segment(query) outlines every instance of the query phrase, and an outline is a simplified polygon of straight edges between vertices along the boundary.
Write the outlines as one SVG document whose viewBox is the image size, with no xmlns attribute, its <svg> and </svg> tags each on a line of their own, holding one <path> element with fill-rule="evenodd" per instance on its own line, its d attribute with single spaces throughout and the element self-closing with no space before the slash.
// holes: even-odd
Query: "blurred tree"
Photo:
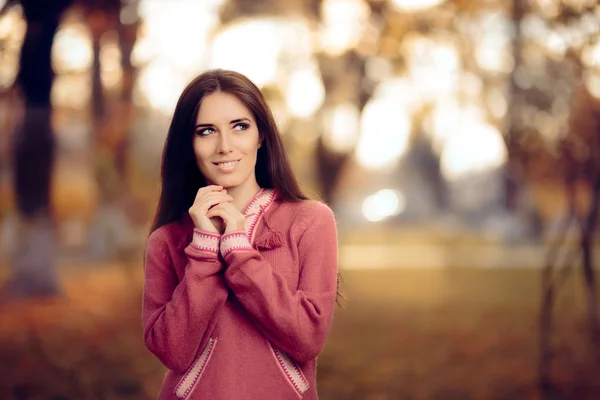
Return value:
<svg viewBox="0 0 600 400">
<path fill-rule="evenodd" d="M 54 75 L 51 63 L 51 51 L 54 38 L 62 13 L 71 5 L 71 0 L 21 0 L 9 2 L 9 5 L 20 3 L 27 26 L 20 57 L 20 63 L 17 81 L 24 103 L 24 116 L 21 126 L 14 139 L 14 184 L 17 209 L 20 216 L 17 235 L 17 246 L 12 263 L 12 277 L 6 289 L 8 295 L 15 297 L 26 296 L 49 295 L 57 293 L 59 289 L 54 266 L 54 237 L 50 201 L 50 186 L 55 142 L 51 124 L 51 108 L 50 94 Z"/>
<path fill-rule="evenodd" d="M 556 9 L 545 9 L 537 2 L 527 17 L 531 19 L 545 17 L 536 37 L 531 32 L 523 52 L 531 61 L 522 65 L 520 82 L 526 88 L 522 91 L 527 100 L 520 116 L 522 129 L 538 133 L 534 141 L 529 137 L 524 148 L 530 154 L 527 173 L 528 180 L 562 181 L 563 195 L 555 194 L 555 201 L 562 199 L 566 206 L 557 237 L 553 238 L 542 273 L 542 296 L 540 310 L 540 327 L 538 383 L 543 393 L 548 396 L 555 394 L 550 372 L 553 353 L 553 313 L 559 291 L 573 269 L 580 267 L 587 307 L 587 329 L 596 366 L 600 365 L 600 324 L 594 248 L 597 243 L 598 217 L 600 202 L 600 102 L 583 83 L 591 66 L 585 52 L 600 39 L 600 29 L 590 29 L 589 21 L 598 26 L 594 11 L 595 4 L 565 0 L 558 3 Z M 546 38 L 553 34 L 555 39 L 553 47 Z"/>
<path fill-rule="evenodd" d="M 522 136 L 523 131 L 519 130 L 516 123 L 517 119 L 516 114 L 521 106 L 519 99 L 519 87 L 516 82 L 517 78 L 516 75 L 522 64 L 523 41 L 522 32 L 522 23 L 525 7 L 523 0 L 512 0 L 512 23 L 514 27 L 514 38 L 512 41 L 512 53 L 514 65 L 510 74 L 509 107 L 507 122 L 507 128 L 504 137 L 507 149 L 507 159 L 505 179 L 505 205 L 507 210 L 515 212 L 518 205 L 519 188 L 523 183 L 523 153 L 521 149 L 522 140 L 518 139 Z"/>
<path fill-rule="evenodd" d="M 106 112 L 105 108 L 104 91 L 102 83 L 100 59 L 101 41 L 103 37 L 108 31 L 117 29 L 120 19 L 121 0 L 88 0 L 81 3 L 81 7 L 84 9 L 86 20 L 91 32 L 93 53 L 92 76 L 92 108 L 95 119 L 102 119 Z"/>
<path fill-rule="evenodd" d="M 567 205 L 567 211 L 560 227 L 559 235 L 549 249 L 542 277 L 543 286 L 540 317 L 540 339 L 539 384 L 544 393 L 552 394 L 553 390 L 550 374 L 550 364 L 552 359 L 553 311 L 559 291 L 574 267 L 581 266 L 587 311 L 588 336 L 594 352 L 595 361 L 600 366 L 600 323 L 594 249 L 597 239 L 600 198 L 600 100 L 591 96 L 585 88 L 579 86 L 573 96 L 569 132 L 560 145 L 560 165 Z"/>
<path fill-rule="evenodd" d="M 370 80 L 365 76 L 365 59 L 357 54 L 356 49 L 349 49 L 345 54 L 334 57 L 321 53 L 318 58 L 325 89 L 325 104 L 330 107 L 335 107 L 340 98 L 357 105 L 358 109 L 362 110 L 370 96 L 367 90 L 369 84 L 362 84 Z M 315 156 L 316 160 L 317 175 L 316 179 L 322 200 L 329 204 L 333 204 L 335 194 L 340 177 L 347 163 L 351 162 L 354 146 L 346 147 L 342 151 L 327 146 L 324 134 L 320 134 L 318 139 Z M 317 129 L 324 129 L 322 123 Z"/>
<path fill-rule="evenodd" d="M 92 105 L 96 143 L 100 150 L 101 157 L 113 159 L 109 163 L 119 180 L 118 187 L 108 188 L 102 186 L 107 182 L 100 177 L 100 186 L 103 191 L 103 200 L 114 198 L 115 194 L 123 189 L 121 180 L 126 176 L 125 165 L 128 132 L 132 115 L 132 97 L 135 69 L 131 62 L 131 56 L 136 39 L 139 25 L 138 6 L 138 0 L 96 0 L 89 2 L 82 2 L 86 20 L 92 34 L 93 53 L 92 76 Z M 101 53 L 102 43 L 109 34 L 116 34 L 121 57 L 122 81 L 118 99 L 108 99 L 105 87 L 102 82 L 101 65 Z M 112 104 L 111 108 L 107 111 L 107 104 Z M 108 102 L 107 100 L 117 100 Z"/>
<path fill-rule="evenodd" d="M 100 208 L 96 213 L 92 230 L 92 257 L 103 259 L 115 257 L 124 265 L 131 258 L 133 233 L 130 226 L 132 217 L 136 214 L 126 209 L 131 201 L 131 182 L 127 182 L 128 174 L 129 133 L 134 113 L 132 98 L 136 70 L 130 59 L 137 36 L 140 23 L 138 11 L 139 0 L 96 0 L 81 2 L 86 21 L 91 31 L 93 52 L 92 75 L 92 109 L 95 149 L 95 173 L 99 190 Z M 102 47 L 116 44 L 120 52 L 120 64 L 122 75 L 118 89 L 108 89 L 102 80 Z"/>
</svg>

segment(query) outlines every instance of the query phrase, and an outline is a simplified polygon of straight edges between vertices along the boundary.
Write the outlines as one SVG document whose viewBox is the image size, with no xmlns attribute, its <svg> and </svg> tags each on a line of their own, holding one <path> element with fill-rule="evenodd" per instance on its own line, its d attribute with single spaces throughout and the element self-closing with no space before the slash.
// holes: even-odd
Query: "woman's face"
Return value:
<svg viewBox="0 0 600 400">
<path fill-rule="evenodd" d="M 201 102 L 198 114 L 193 142 L 193 146 L 197 164 L 208 184 L 222 185 L 225 189 L 240 188 L 247 188 L 252 191 L 258 186 L 256 182 L 255 169 L 259 144 L 259 134 L 256 122 L 251 111 L 233 95 L 225 92 L 215 92 L 204 97 Z"/>
</svg>

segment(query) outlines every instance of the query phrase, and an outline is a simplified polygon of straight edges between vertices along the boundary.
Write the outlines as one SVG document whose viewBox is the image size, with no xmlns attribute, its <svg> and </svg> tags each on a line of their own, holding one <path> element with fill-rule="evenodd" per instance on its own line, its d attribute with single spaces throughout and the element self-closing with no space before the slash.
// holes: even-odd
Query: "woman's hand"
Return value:
<svg viewBox="0 0 600 400">
<path fill-rule="evenodd" d="M 209 210 L 217 205 L 226 204 L 233 206 L 230 202 L 233 201 L 233 197 L 226 193 L 222 186 L 210 185 L 199 189 L 193 204 L 188 211 L 196 228 L 202 230 L 219 234 L 220 232 L 210 219 Z"/>
<path fill-rule="evenodd" d="M 216 217 L 220 217 L 223 221 L 225 225 L 225 229 L 224 233 L 227 233 L 237 231 L 245 231 L 245 216 L 230 202 L 223 202 L 213 207 L 208 211 L 207 215 L 209 218 Z"/>
</svg>

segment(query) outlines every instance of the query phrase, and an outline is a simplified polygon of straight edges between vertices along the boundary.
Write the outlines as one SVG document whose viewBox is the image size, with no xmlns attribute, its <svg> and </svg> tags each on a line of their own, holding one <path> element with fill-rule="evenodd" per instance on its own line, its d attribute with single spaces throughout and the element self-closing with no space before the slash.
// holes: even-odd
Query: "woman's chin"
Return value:
<svg viewBox="0 0 600 400">
<path fill-rule="evenodd" d="M 225 189 L 230 189 L 238 186 L 241 184 L 235 179 L 216 179 L 213 184 L 216 185 L 221 186 Z"/>
</svg>

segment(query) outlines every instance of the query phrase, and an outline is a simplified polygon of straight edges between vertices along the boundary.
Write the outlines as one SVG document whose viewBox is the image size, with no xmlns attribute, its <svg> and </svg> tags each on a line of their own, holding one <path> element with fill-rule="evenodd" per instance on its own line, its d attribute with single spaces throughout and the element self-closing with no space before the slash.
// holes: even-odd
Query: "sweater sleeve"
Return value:
<svg viewBox="0 0 600 400">
<path fill-rule="evenodd" d="M 227 283 L 240 302 L 253 317 L 259 328 L 270 341 L 297 361 L 302 363 L 317 357 L 324 345 L 331 327 L 337 289 L 337 232 L 333 212 L 326 206 L 318 202 L 316 207 L 311 208 L 310 213 L 302 222 L 306 227 L 298 242 L 299 266 L 300 270 L 298 290 L 290 290 L 283 276 L 275 271 L 270 263 L 262 258 L 261 254 L 251 246 L 246 235 L 242 232 L 234 232 L 224 235 L 221 242 L 221 251 L 228 266 L 225 275 Z"/>
<path fill-rule="evenodd" d="M 192 365 L 198 352 L 206 346 L 226 300 L 228 292 L 222 271 L 222 264 L 218 257 L 218 245 L 219 237 L 213 234 L 195 230 L 192 242 L 184 250 L 188 260 L 183 278 L 179 281 L 176 275 L 166 241 L 161 235 L 165 234 L 157 230 L 149 238 L 146 250 L 145 263 L 145 277 L 143 299 L 143 325 L 145 346 L 168 368 L 176 372 L 184 372 Z"/>
</svg>

